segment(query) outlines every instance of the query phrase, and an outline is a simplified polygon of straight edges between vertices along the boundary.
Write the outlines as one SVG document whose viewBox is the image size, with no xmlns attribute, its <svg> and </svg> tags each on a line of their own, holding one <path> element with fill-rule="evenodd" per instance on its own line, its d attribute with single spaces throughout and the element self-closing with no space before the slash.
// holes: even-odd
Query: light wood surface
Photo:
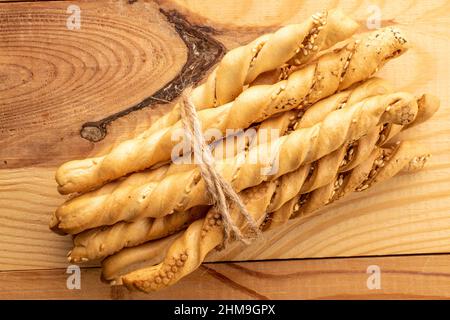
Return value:
<svg viewBox="0 0 450 320">
<path fill-rule="evenodd" d="M 120 286 L 111 286 L 99 282 L 100 269 L 96 268 L 81 269 L 81 289 L 67 290 L 66 283 L 68 275 L 65 269 L 42 270 L 10 271 L 0 273 L 0 299 L 7 299 L 178 299 L 351 299 L 450 299 L 450 272 L 448 266 L 450 262 L 450 255 L 432 255 L 430 256 L 347 258 L 229 263 L 211 263 L 205 264 L 192 274 L 182 280 L 175 286 L 150 294 L 131 292 Z M 379 282 L 371 282 L 373 274 L 367 272 L 379 266 Z M 366 285 L 369 279 L 370 288 Z"/>
<path fill-rule="evenodd" d="M 327 7 L 339 7 L 361 22 L 361 31 L 367 31 L 368 1 L 263 1 L 208 1 L 191 0 L 187 1 L 138 1 L 131 4 L 125 1 L 69 2 L 81 8 L 81 30 L 68 30 L 66 26 L 68 2 L 0 3 L 0 270 L 30 270 L 25 272 L 8 272 L 0 275 L 11 277 L 37 277 L 43 281 L 54 271 L 31 271 L 35 269 L 66 268 L 66 256 L 71 240 L 48 232 L 48 220 L 52 211 L 65 199 L 56 192 L 53 175 L 56 166 L 67 160 L 103 153 L 113 145 L 140 132 L 174 104 L 156 104 L 117 118 L 106 127 L 106 138 L 95 143 L 82 138 L 79 134 L 83 124 L 98 121 L 136 105 L 172 82 L 182 69 L 189 52 L 173 25 L 159 9 L 176 10 L 194 25 L 209 26 L 201 29 L 205 38 L 220 42 L 228 50 L 282 25 L 301 21 L 315 11 Z M 429 146 L 433 156 L 425 170 L 418 173 L 399 176 L 384 184 L 340 202 L 305 220 L 294 221 L 247 248 L 237 245 L 209 257 L 209 261 L 373 255 L 450 252 L 450 144 L 449 71 L 450 5 L 448 1 L 370 1 L 381 9 L 381 26 L 396 25 L 405 31 L 413 47 L 407 54 L 387 65 L 378 75 L 391 80 L 397 88 L 417 93 L 429 92 L 438 96 L 442 103 L 440 111 L 429 121 L 404 134 L 404 139 L 419 139 Z M 107 297 L 110 291 L 106 286 L 94 291 L 85 297 Z M 95 268 L 85 271 L 95 285 L 98 272 Z M 0 285 L 15 291 L 12 279 Z M 235 269 L 227 265 L 213 264 L 214 268 Z M 193 281 L 203 270 L 185 281 Z M 299 297 L 320 297 L 317 293 Z M 315 265 L 304 263 L 308 271 Z"/>
</svg>

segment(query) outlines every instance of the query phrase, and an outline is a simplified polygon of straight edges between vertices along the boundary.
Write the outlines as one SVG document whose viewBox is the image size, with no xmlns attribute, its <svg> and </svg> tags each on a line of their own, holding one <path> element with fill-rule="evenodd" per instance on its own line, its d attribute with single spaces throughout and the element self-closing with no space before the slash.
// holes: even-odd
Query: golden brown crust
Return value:
<svg viewBox="0 0 450 320">
<path fill-rule="evenodd" d="M 355 83 L 368 78 L 389 59 L 406 51 L 405 41 L 397 29 L 387 28 L 363 36 L 359 39 L 353 39 L 343 47 L 332 52 L 321 56 L 314 62 L 292 73 L 289 78 L 272 85 L 263 85 L 250 87 L 237 97 L 235 101 L 216 108 L 202 110 L 199 114 L 203 129 L 214 128 L 220 130 L 224 134 L 226 129 L 247 128 L 250 124 L 262 121 L 272 115 L 292 109 L 305 107 L 338 91 L 346 89 Z M 177 142 L 172 140 L 174 131 L 182 127 L 181 122 L 178 122 L 171 127 L 156 131 L 149 135 L 126 141 L 118 145 L 108 154 L 104 156 L 82 160 L 71 161 L 62 165 L 57 171 L 56 178 L 61 193 L 84 192 L 102 185 L 107 182 L 132 172 L 143 170 L 155 164 L 169 160 L 173 147 Z"/>
<path fill-rule="evenodd" d="M 185 224 L 198 218 L 185 213 L 177 213 L 158 219 L 146 218 L 130 222 L 120 222 L 113 225 L 92 229 L 75 236 L 73 249 L 70 256 L 72 261 L 77 261 L 97 259 L 110 255 L 125 247 L 138 245 L 147 241 L 159 238 L 183 228 Z M 295 125 L 299 128 L 310 126 L 323 120 L 324 116 L 332 111 L 355 103 L 365 98 L 379 94 L 384 94 L 390 92 L 390 87 L 383 79 L 373 78 L 351 89 L 344 91 L 322 100 L 313 105 L 298 117 L 297 112 L 290 111 L 269 119 L 261 123 L 254 139 L 258 139 L 263 129 L 278 129 L 282 134 Z M 295 171 L 284 176 L 280 183 L 284 185 L 283 192 L 279 192 L 274 195 L 270 207 L 276 209 L 284 199 L 293 197 L 298 191 L 303 182 L 307 172 Z M 166 170 L 166 175 L 182 172 L 191 169 L 193 165 L 172 165 Z M 81 197 L 70 201 L 80 203 L 78 207 L 87 209 L 90 201 L 97 202 L 89 197 L 87 193 Z M 223 143 L 218 145 L 214 151 L 223 147 Z M 105 203 L 110 201 L 108 197 L 102 198 Z M 121 192 L 119 186 L 113 192 Z M 100 212 L 104 209 L 97 207 Z"/>
<path fill-rule="evenodd" d="M 260 74 L 267 73 L 272 73 L 273 69 L 292 64 L 302 65 L 314 59 L 319 50 L 324 50 L 331 47 L 335 44 L 348 38 L 357 30 L 358 24 L 339 10 L 331 10 L 320 13 L 321 17 L 312 17 L 300 24 L 296 24 L 283 27 L 274 33 L 263 35 L 246 45 L 229 51 L 203 84 L 194 89 L 192 93 L 192 100 L 198 110 L 219 106 L 234 100 L 243 90 L 245 86 L 253 83 Z M 172 125 L 180 119 L 179 103 L 173 109 L 173 110 L 156 121 L 141 137 L 148 136 L 152 133 Z M 278 77 L 274 79 L 266 84 L 272 84 L 278 81 Z"/>
<path fill-rule="evenodd" d="M 414 120 L 417 109 L 417 104 L 413 96 L 407 93 L 396 93 L 394 94 L 377 96 L 368 98 L 349 107 L 332 112 L 321 123 L 309 128 L 301 128 L 281 137 L 272 144 L 259 145 L 249 150 L 243 162 L 242 155 L 216 162 L 216 169 L 226 180 L 230 181 L 234 189 L 238 192 L 246 188 L 257 185 L 267 179 L 275 179 L 282 175 L 295 170 L 305 163 L 312 162 L 336 150 L 346 141 L 351 141 L 360 138 L 379 123 L 391 122 L 399 124 L 406 124 Z M 178 211 L 185 211 L 192 207 L 209 203 L 205 185 L 198 169 L 189 171 L 167 176 L 159 182 L 151 182 L 138 188 L 130 193 L 127 202 L 121 202 L 116 211 L 88 212 L 57 210 L 56 216 L 59 221 L 58 227 L 66 232 L 75 233 L 103 225 L 111 225 L 119 221 L 130 221 L 145 217 L 160 217 Z M 276 174 L 267 175 L 267 169 L 276 168 Z M 267 156 L 269 150 L 276 150 L 271 156 Z"/>
<path fill-rule="evenodd" d="M 221 243 L 223 236 L 220 223 L 220 214 L 215 218 L 216 213 L 212 209 L 205 219 L 196 221 L 185 231 L 183 235 L 172 243 L 163 262 L 157 265 L 134 271 L 123 276 L 123 282 L 129 289 L 136 289 L 146 292 L 154 291 L 173 284 L 197 268 L 209 252 Z M 270 202 L 271 197 L 277 188 L 275 181 L 270 181 L 240 193 L 241 197 L 246 201 L 246 205 L 253 217 L 261 223 L 263 221 L 265 209 Z M 281 209 L 285 218 L 290 218 L 309 213 L 331 202 L 334 198 L 333 192 L 336 178 L 333 182 L 312 192 L 312 197 L 308 198 L 303 206 L 296 207 L 293 201 Z M 377 174 L 377 182 L 387 179 L 398 172 L 410 162 L 422 156 L 418 148 L 411 143 L 399 147 L 395 152 L 390 152 L 390 159 L 384 158 L 386 166 L 381 168 Z M 370 157 L 367 162 L 363 162 L 365 169 L 376 166 L 377 157 Z M 358 174 L 360 184 L 357 189 L 365 184 L 364 176 L 370 176 L 371 169 L 368 174 L 362 176 Z M 377 149 L 374 153 L 379 154 Z M 172 265 L 177 267 L 172 269 Z"/>
<path fill-rule="evenodd" d="M 388 148 L 378 148 L 374 149 L 368 160 L 347 174 L 337 175 L 333 181 L 321 188 L 315 190 L 310 193 L 307 201 L 298 210 L 294 215 L 299 216 L 309 215 L 320 208 L 334 201 L 343 197 L 347 194 L 356 191 L 363 191 L 371 187 L 375 184 L 387 180 L 403 170 L 411 170 L 412 166 L 416 170 L 421 169 L 424 165 L 429 156 L 426 152 L 423 146 L 412 141 L 404 141 L 392 146 Z"/>
<path fill-rule="evenodd" d="M 73 240 L 74 246 L 69 255 L 69 262 L 84 262 L 91 260 L 100 259 L 113 254 L 125 247 L 132 247 L 143 243 L 149 241 L 165 237 L 175 233 L 185 228 L 194 221 L 202 217 L 206 214 L 208 207 L 203 206 L 193 208 L 186 212 L 178 212 L 165 217 L 156 219 L 146 218 L 131 222 L 119 222 L 112 226 L 102 227 L 88 230 L 79 234 L 75 235 Z"/>
<path fill-rule="evenodd" d="M 172 235 L 155 241 L 151 241 L 141 245 L 124 249 L 117 253 L 107 258 L 102 261 L 102 280 L 110 282 L 112 284 L 121 284 L 121 276 L 137 269 L 154 265 L 160 263 L 164 258 L 170 246 L 183 233 L 179 232 Z"/>
<path fill-rule="evenodd" d="M 374 146 L 372 151 L 368 158 L 361 162 L 352 170 L 332 175 L 319 175 L 315 177 L 323 182 L 309 185 L 324 185 L 303 195 L 300 187 L 296 186 L 300 193 L 288 201 L 272 214 L 262 218 L 258 201 L 263 195 L 269 193 L 271 199 L 264 212 L 269 213 L 274 209 L 273 202 L 278 193 L 283 193 L 290 189 L 290 185 L 281 183 L 284 177 L 288 183 L 294 181 L 294 177 L 300 180 L 299 185 L 305 183 L 309 165 L 305 165 L 297 171 L 297 177 L 293 172 L 278 179 L 271 185 L 273 189 L 259 186 L 245 190 L 248 192 L 253 189 L 252 195 L 241 193 L 242 198 L 246 200 L 246 204 L 250 211 L 255 213 L 254 217 L 257 221 L 262 222 L 262 228 L 269 229 L 275 227 L 292 218 L 309 214 L 322 207 L 342 197 L 349 192 L 365 190 L 374 184 L 388 179 L 396 174 L 401 170 L 416 170 L 422 167 L 428 157 L 422 146 L 409 141 L 386 148 L 379 148 Z M 190 236 L 174 242 L 168 255 L 175 253 L 179 250 L 191 253 L 185 255 L 186 261 L 191 263 L 183 264 L 182 269 L 165 278 L 160 284 L 152 281 L 155 272 L 161 272 L 168 258 L 160 264 L 144 271 L 139 270 L 125 276 L 125 284 L 130 287 L 145 291 L 155 290 L 174 283 L 199 265 L 207 253 L 198 254 L 197 248 L 203 245 L 209 233 L 217 233 L 221 230 L 200 230 L 200 223 L 190 228 L 185 232 L 190 234 L 202 232 L 203 236 L 202 240 L 195 245 Z M 340 163 L 343 157 L 342 151 L 338 150 L 333 154 L 326 156 L 335 159 L 336 163 Z M 427 103 L 422 102 L 420 113 L 427 113 Z M 430 115 L 437 110 L 434 102 L 430 101 Z M 217 235 L 212 235 L 212 241 L 217 240 Z M 379 139 L 371 138 L 371 144 Z M 380 134 L 379 128 L 373 132 Z M 345 146 L 341 150 L 349 150 Z M 257 210 L 251 206 L 258 206 Z M 212 247 L 211 242 L 207 247 Z M 339 173 L 339 167 L 335 170 Z M 251 199 L 256 199 L 254 203 Z M 218 223 L 213 223 L 214 227 Z M 216 242 L 217 246 L 221 242 Z"/>
</svg>

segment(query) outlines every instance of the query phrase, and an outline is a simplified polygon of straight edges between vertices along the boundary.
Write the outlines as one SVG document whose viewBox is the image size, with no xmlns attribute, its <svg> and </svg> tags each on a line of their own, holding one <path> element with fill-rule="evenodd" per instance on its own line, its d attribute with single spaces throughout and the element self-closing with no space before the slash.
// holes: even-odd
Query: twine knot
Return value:
<svg viewBox="0 0 450 320">
<path fill-rule="evenodd" d="M 257 224 L 246 208 L 241 199 L 233 189 L 230 183 L 223 178 L 217 171 L 214 164 L 215 161 L 210 149 L 205 140 L 201 130 L 201 125 L 195 108 L 189 96 L 190 90 L 186 90 L 187 92 L 183 93 L 180 110 L 182 123 L 187 137 L 191 144 L 194 155 L 198 157 L 201 175 L 206 184 L 209 195 L 217 212 L 221 214 L 224 230 L 224 244 L 232 235 L 236 239 L 245 243 L 249 243 L 254 238 L 261 233 Z M 251 236 L 249 233 L 243 234 L 240 229 L 233 220 L 230 213 L 230 207 L 235 207 L 244 218 L 251 230 Z"/>
</svg>

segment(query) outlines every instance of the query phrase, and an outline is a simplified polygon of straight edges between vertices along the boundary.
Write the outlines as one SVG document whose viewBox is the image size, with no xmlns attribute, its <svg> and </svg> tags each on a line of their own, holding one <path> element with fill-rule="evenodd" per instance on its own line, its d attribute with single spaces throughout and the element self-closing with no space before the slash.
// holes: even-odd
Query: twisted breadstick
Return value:
<svg viewBox="0 0 450 320">
<path fill-rule="evenodd" d="M 407 93 L 397 93 L 368 98 L 347 108 L 334 111 L 327 116 L 323 121 L 309 128 L 301 128 L 279 138 L 275 143 L 263 144 L 251 149 L 246 154 L 216 162 L 217 171 L 239 192 L 245 188 L 257 185 L 268 179 L 273 179 L 299 168 L 302 164 L 312 162 L 337 149 L 346 141 L 359 139 L 378 124 L 389 122 L 397 124 L 407 124 L 414 120 L 417 110 L 417 104 L 413 96 Z M 209 200 L 204 184 L 198 169 L 167 176 L 159 182 L 147 184 L 137 188 L 128 194 L 129 201 L 120 207 L 116 206 L 117 211 L 95 212 L 83 212 L 67 210 L 64 206 L 58 209 L 55 215 L 59 222 L 57 227 L 67 232 L 77 233 L 87 229 L 103 225 L 110 225 L 122 220 L 127 221 L 135 220 L 144 217 L 160 217 L 178 211 L 184 211 L 195 206 L 208 204 Z M 276 151 L 267 156 L 267 151 L 273 151 L 276 147 Z"/>
<path fill-rule="evenodd" d="M 155 266 L 131 272 L 122 277 L 123 282 L 129 289 L 137 289 L 146 292 L 157 290 L 175 283 L 183 277 L 195 270 L 203 261 L 206 255 L 217 246 L 221 244 L 223 238 L 221 229 L 220 216 L 212 208 L 206 218 L 195 222 L 185 231 L 183 236 L 176 239 L 170 247 L 163 262 Z M 397 173 L 403 168 L 417 168 L 423 165 L 428 156 L 418 152 L 418 147 L 409 143 L 390 153 L 390 159 L 384 159 L 385 165 L 380 169 L 378 163 L 367 161 L 360 166 L 377 168 L 376 175 L 372 174 L 372 180 L 371 185 L 386 179 Z M 273 180 L 241 192 L 242 198 L 246 200 L 247 207 L 256 221 L 262 222 L 271 197 L 276 189 L 276 184 Z M 358 176 L 357 180 L 363 183 L 367 183 Z M 295 211 L 290 216 L 295 217 Z"/>
<path fill-rule="evenodd" d="M 141 243 L 162 237 L 179 229 L 197 218 L 183 212 L 177 212 L 172 215 L 158 219 L 146 218 L 130 222 L 122 222 L 109 226 L 88 230 L 74 237 L 74 247 L 70 255 L 72 261 L 90 260 L 104 257 L 112 254 L 127 246 L 135 246 Z M 337 109 L 341 108 L 345 105 L 351 105 L 373 95 L 385 94 L 390 92 L 390 87 L 384 80 L 377 78 L 372 78 L 363 83 L 348 90 L 341 92 L 315 103 L 302 114 L 298 115 L 296 111 L 290 111 L 262 122 L 256 135 L 257 137 L 263 129 L 278 129 L 282 135 L 288 130 L 292 130 L 294 125 L 298 128 L 309 127 L 323 120 L 324 116 Z M 79 208 L 88 208 L 88 203 L 93 200 L 88 193 L 69 201 L 73 203 L 78 203 Z M 110 202 L 109 197 L 104 197 L 103 201 Z M 189 168 L 185 166 L 179 172 Z M 166 174 L 170 173 L 172 169 L 168 169 Z M 170 218 L 174 215 L 178 218 Z M 115 190 L 120 192 L 119 187 Z"/>
<path fill-rule="evenodd" d="M 392 28 L 388 28 L 364 35 L 360 39 L 351 41 L 342 48 L 321 56 L 313 63 L 291 74 L 288 79 L 279 82 L 273 85 L 263 85 L 251 87 L 242 93 L 235 101 L 216 108 L 204 110 L 198 113 L 204 130 L 211 128 L 219 130 L 224 135 L 227 129 L 237 129 L 246 128 L 253 123 L 262 121 L 275 114 L 295 108 L 302 108 L 332 94 L 337 91 L 345 89 L 357 82 L 368 78 L 390 59 L 406 51 L 405 41 L 398 30 Z M 104 156 L 82 160 L 71 161 L 62 165 L 57 171 L 56 178 L 61 193 L 82 192 L 98 187 L 107 182 L 132 172 L 143 170 L 155 164 L 170 160 L 173 148 L 178 142 L 172 140 L 174 133 L 181 129 L 182 125 L 180 121 L 171 127 L 160 130 L 146 137 L 141 137 L 123 142 L 116 147 L 108 154 Z"/>
<path fill-rule="evenodd" d="M 107 210 L 107 203 L 102 200 L 106 199 L 110 199 L 113 194 L 116 200 L 122 201 L 125 199 L 120 195 L 125 195 L 131 190 L 145 184 L 159 180 L 167 173 L 168 167 L 161 167 L 148 172 L 140 172 L 124 179 L 118 180 L 106 185 L 102 188 L 91 193 L 91 197 L 92 201 L 88 202 L 89 210 L 95 210 L 101 206 L 101 210 Z M 50 221 L 50 228 L 54 231 L 60 234 L 65 234 L 64 231 L 57 228 L 59 222 L 57 216 L 53 215 Z M 87 203 L 79 203 L 83 206 L 87 206 Z M 120 203 L 116 204 L 120 206 Z"/>
<path fill-rule="evenodd" d="M 69 262 L 84 262 L 105 257 L 110 255 L 125 247 L 130 247 L 138 245 L 151 240 L 165 237 L 175 233 L 182 229 L 186 228 L 190 223 L 204 216 L 208 210 L 208 206 L 201 206 L 192 208 L 186 212 L 178 212 L 171 215 L 155 219 L 150 218 L 142 219 L 132 222 L 120 222 L 108 228 L 99 228 L 88 230 L 74 237 L 74 247 L 69 253 L 68 258 Z"/>
<path fill-rule="evenodd" d="M 102 280 L 109 282 L 111 285 L 122 284 L 121 276 L 132 271 L 145 267 L 151 266 L 160 263 L 165 257 L 170 246 L 178 237 L 182 235 L 182 231 L 169 236 L 134 247 L 126 248 L 115 254 L 106 258 L 102 262 L 102 272 L 101 276 Z"/>
</svg>

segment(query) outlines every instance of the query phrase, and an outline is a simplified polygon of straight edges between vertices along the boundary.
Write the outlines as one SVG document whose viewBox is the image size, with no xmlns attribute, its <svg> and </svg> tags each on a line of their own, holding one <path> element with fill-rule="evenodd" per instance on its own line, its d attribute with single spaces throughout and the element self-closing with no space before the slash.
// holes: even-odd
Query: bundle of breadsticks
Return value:
<svg viewBox="0 0 450 320">
<path fill-rule="evenodd" d="M 284 224 L 289 220 L 306 216 L 352 192 L 361 192 L 401 172 L 411 172 L 422 168 L 429 156 L 426 148 L 413 141 L 400 141 L 397 134 L 429 119 L 439 108 L 439 99 L 429 94 L 416 95 L 396 91 L 387 81 L 373 76 L 386 63 L 407 51 L 408 43 L 400 30 L 391 27 L 355 35 L 358 24 L 339 10 L 317 12 L 302 23 L 285 26 L 273 33 L 263 35 L 246 45 L 229 51 L 204 82 L 182 97 L 172 110 L 135 138 L 122 142 L 103 156 L 67 162 L 55 172 L 60 194 L 75 194 L 59 207 L 51 218 L 50 227 L 54 232 L 73 235 L 73 248 L 68 254 L 69 261 L 76 263 L 94 260 L 102 260 L 102 280 L 147 292 L 170 286 L 199 267 L 209 252 L 222 248 L 238 237 L 227 237 L 226 227 L 231 225 L 245 237 L 260 234 Z M 200 141 L 210 146 L 200 151 L 215 157 L 205 170 L 205 164 L 193 161 L 197 154 L 180 149 L 174 152 L 179 142 L 174 137 L 180 129 L 186 131 L 189 123 L 200 124 L 201 129 L 192 132 Z M 213 193 L 211 185 L 232 193 L 239 201 Z M 231 152 L 223 153 L 230 141 L 234 143 Z M 194 109 L 190 117 L 185 116 L 188 106 Z M 203 134 L 214 128 L 214 138 Z M 268 132 L 277 132 L 276 136 L 267 137 Z M 228 134 L 232 129 L 240 133 L 235 135 Z"/>
</svg>

